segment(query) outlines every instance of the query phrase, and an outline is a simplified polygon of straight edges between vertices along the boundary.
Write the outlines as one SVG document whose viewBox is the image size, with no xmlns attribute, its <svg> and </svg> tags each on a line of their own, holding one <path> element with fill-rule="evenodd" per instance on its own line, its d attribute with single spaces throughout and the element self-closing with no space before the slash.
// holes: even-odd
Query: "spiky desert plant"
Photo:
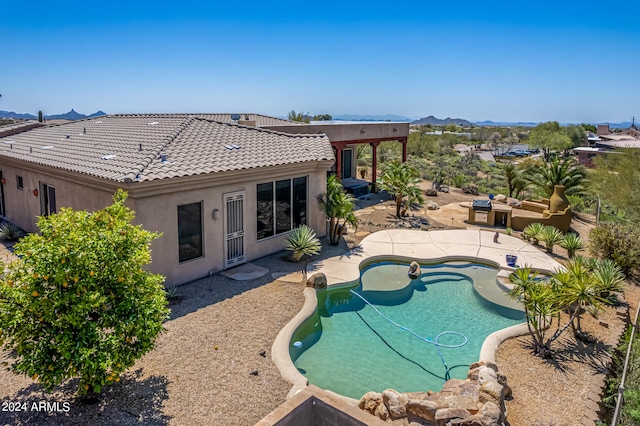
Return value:
<svg viewBox="0 0 640 426">
<path fill-rule="evenodd" d="M 541 232 L 544 227 L 544 225 L 538 222 L 533 222 L 526 226 L 523 231 L 524 235 L 528 237 L 528 238 L 534 245 L 538 245 L 541 236 Z"/>
<path fill-rule="evenodd" d="M 285 237 L 286 249 L 292 251 L 292 259 L 295 261 L 299 261 L 303 255 L 309 255 L 309 256 L 320 253 L 321 244 L 314 231 L 306 225 L 302 225 L 290 233 Z"/>
<path fill-rule="evenodd" d="M 584 242 L 578 234 L 572 233 L 567 233 L 564 237 L 560 244 L 561 247 L 567 250 L 569 259 L 574 258 L 576 251 L 584 248 L 585 246 Z"/>
<path fill-rule="evenodd" d="M 546 247 L 547 252 L 551 253 L 553 250 L 553 246 L 562 242 L 564 238 L 563 234 L 560 230 L 553 226 L 544 226 L 540 233 L 540 240 L 544 242 Z"/>
<path fill-rule="evenodd" d="M 623 273 L 621 268 L 612 260 L 608 259 L 603 259 L 601 260 L 597 260 L 594 264 L 592 274 L 597 284 L 601 297 L 608 298 L 611 293 L 624 291 L 625 279 L 624 273 Z"/>
<path fill-rule="evenodd" d="M 9 222 L 4 222 L 0 227 L 0 238 L 2 238 L 9 241 L 13 241 L 18 239 L 22 233 L 19 227 Z"/>
</svg>

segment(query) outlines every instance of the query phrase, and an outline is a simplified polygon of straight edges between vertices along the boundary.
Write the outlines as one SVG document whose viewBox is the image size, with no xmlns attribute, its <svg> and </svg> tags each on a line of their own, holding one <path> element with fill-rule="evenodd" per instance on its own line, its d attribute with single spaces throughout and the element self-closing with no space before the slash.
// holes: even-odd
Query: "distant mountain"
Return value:
<svg viewBox="0 0 640 426">
<path fill-rule="evenodd" d="M 6 111 L 0 110 L 0 118 L 18 119 L 29 120 L 33 119 L 37 119 L 37 116 L 32 115 L 27 113 L 16 113 L 12 111 Z"/>
<path fill-rule="evenodd" d="M 44 115 L 45 119 L 50 120 L 77 120 L 87 118 L 91 118 L 106 115 L 106 113 L 100 110 L 90 115 L 87 115 L 76 112 L 73 108 L 70 111 L 64 114 L 50 115 Z M 26 113 L 17 113 L 8 111 L 4 111 L 0 110 L 0 118 L 22 119 L 25 120 L 38 120 L 38 116 Z"/>
<path fill-rule="evenodd" d="M 444 119 L 439 119 L 431 115 L 432 116 L 425 117 L 411 122 L 411 124 L 424 125 L 430 124 L 431 125 L 435 125 L 444 126 L 450 124 L 454 124 L 458 126 L 465 127 L 469 127 L 473 124 L 467 120 L 462 119 L 458 118 L 450 118 L 448 117 Z"/>
<path fill-rule="evenodd" d="M 411 121 L 411 118 L 392 114 L 380 115 L 365 115 L 345 114 L 333 116 L 333 120 L 348 121 L 384 121 L 403 122 L 407 122 Z"/>
<path fill-rule="evenodd" d="M 481 126 L 489 126 L 487 127 L 496 126 L 513 126 L 534 127 L 536 126 L 540 123 L 534 122 L 496 122 L 488 120 L 480 122 L 476 122 L 475 124 Z"/>
</svg>

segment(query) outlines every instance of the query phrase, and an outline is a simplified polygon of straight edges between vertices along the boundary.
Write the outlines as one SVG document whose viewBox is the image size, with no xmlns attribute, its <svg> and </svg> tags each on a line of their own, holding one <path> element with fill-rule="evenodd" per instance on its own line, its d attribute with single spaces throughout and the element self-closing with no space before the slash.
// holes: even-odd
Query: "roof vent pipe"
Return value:
<svg viewBox="0 0 640 426">
<path fill-rule="evenodd" d="M 164 153 L 161 153 L 160 156 L 160 161 L 162 162 L 166 162 L 167 160 L 168 154 Z"/>
<path fill-rule="evenodd" d="M 66 134 L 66 139 L 69 139 L 70 138 L 70 134 Z"/>
<path fill-rule="evenodd" d="M 32 153 L 32 147 L 30 147 L 30 153 Z"/>
<path fill-rule="evenodd" d="M 143 150 L 142 145 L 140 142 L 139 147 L 139 151 L 142 151 Z"/>
<path fill-rule="evenodd" d="M 83 129 L 83 134 L 86 134 L 87 133 L 86 128 L 85 126 Z"/>
</svg>

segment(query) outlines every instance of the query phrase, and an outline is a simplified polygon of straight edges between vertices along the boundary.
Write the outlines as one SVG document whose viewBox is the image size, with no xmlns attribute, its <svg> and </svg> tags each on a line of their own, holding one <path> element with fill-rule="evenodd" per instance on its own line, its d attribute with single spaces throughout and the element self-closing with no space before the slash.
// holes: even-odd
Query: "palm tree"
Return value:
<svg viewBox="0 0 640 426">
<path fill-rule="evenodd" d="M 508 192 L 508 197 L 517 197 L 519 193 L 525 189 L 526 185 L 526 181 L 522 177 L 522 172 L 515 163 L 511 161 L 507 163 L 502 163 L 498 166 L 503 171 L 505 178 L 507 182 Z"/>
<path fill-rule="evenodd" d="M 400 218 L 406 215 L 406 212 L 411 204 L 423 202 L 422 191 L 418 185 L 421 180 L 419 176 L 419 172 L 415 168 L 410 166 L 406 163 L 391 162 L 385 168 L 381 175 L 380 182 L 380 188 L 387 191 L 389 194 L 394 195 L 396 204 L 396 217 Z M 404 209 L 402 207 L 404 201 Z M 406 196 L 406 203 L 404 200 Z"/>
<path fill-rule="evenodd" d="M 539 162 L 524 172 L 523 179 L 527 181 L 530 186 L 538 190 L 548 198 L 553 194 L 555 185 L 564 185 L 566 195 L 579 195 L 584 189 L 582 184 L 586 176 L 586 172 L 584 168 L 576 164 L 575 160 L 570 158 L 562 159 L 557 157 L 552 159 L 549 163 Z"/>
<path fill-rule="evenodd" d="M 305 114 L 301 112 L 297 113 L 295 110 L 291 110 L 288 114 L 288 120 L 292 121 L 309 123 L 311 118 L 308 114 L 309 113 Z"/>
<path fill-rule="evenodd" d="M 330 176 L 327 180 L 327 192 L 317 198 L 330 221 L 329 236 L 331 245 L 338 245 L 341 237 L 345 230 L 347 223 L 353 226 L 357 226 L 357 219 L 353 212 L 355 204 L 355 199 L 349 194 L 345 192 L 340 182 L 336 176 Z"/>
</svg>

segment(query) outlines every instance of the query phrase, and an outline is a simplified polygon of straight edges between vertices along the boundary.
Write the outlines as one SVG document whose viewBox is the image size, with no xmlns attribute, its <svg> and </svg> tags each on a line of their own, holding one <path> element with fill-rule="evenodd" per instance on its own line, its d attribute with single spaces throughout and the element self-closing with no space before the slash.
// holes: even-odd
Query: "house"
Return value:
<svg viewBox="0 0 640 426">
<path fill-rule="evenodd" d="M 111 204 L 113 194 L 119 187 L 129 192 L 127 205 L 136 211 L 136 221 L 149 230 L 163 233 L 152 244 L 152 262 L 149 269 L 166 277 L 166 286 L 173 286 L 282 250 L 284 237 L 291 229 L 306 223 L 322 237 L 326 232 L 326 219 L 316 199 L 326 188 L 326 175 L 334 165 L 334 151 L 326 134 L 273 130 L 265 126 L 284 126 L 288 129 L 302 126 L 288 121 L 256 114 L 117 114 L 36 128 L 0 138 L 0 215 L 29 232 L 36 231 L 37 216 L 55 213 L 62 207 L 94 211 Z"/>
</svg>

